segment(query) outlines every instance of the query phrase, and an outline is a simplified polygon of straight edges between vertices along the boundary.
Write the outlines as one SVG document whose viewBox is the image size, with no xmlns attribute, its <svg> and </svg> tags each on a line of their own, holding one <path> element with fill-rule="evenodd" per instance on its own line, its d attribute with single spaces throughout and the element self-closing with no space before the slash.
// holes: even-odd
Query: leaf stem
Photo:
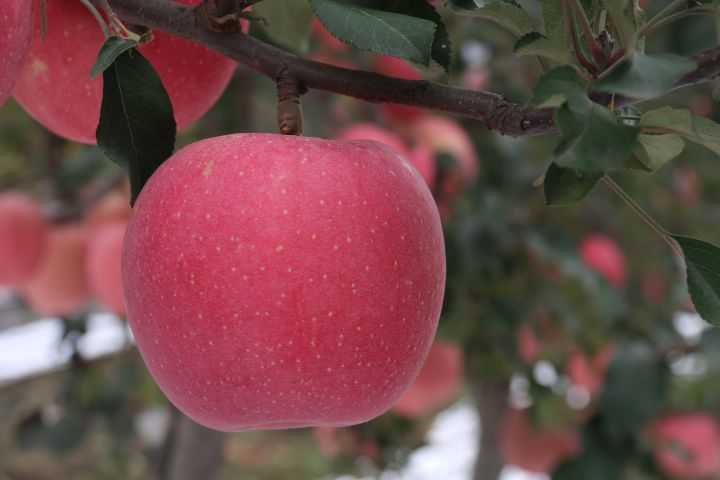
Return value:
<svg viewBox="0 0 720 480">
<path fill-rule="evenodd" d="M 79 0 L 90 12 L 93 15 L 100 25 L 104 33 L 106 38 L 108 38 L 112 35 L 110 31 L 102 16 L 92 3 L 88 0 Z"/>
<path fill-rule="evenodd" d="M 678 256 L 683 258 L 684 256 L 680 247 L 668 232 L 655 220 L 626 192 L 609 176 L 605 175 L 602 180 L 611 190 L 627 204 L 629 208 L 640 217 L 655 233 L 659 235 Z"/>
</svg>

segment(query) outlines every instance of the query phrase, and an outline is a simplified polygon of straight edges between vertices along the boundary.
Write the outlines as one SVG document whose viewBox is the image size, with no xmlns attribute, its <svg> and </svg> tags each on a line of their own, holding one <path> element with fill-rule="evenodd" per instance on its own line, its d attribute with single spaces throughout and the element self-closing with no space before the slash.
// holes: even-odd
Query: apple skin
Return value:
<svg viewBox="0 0 720 480">
<path fill-rule="evenodd" d="M 41 209 L 32 199 L 23 194 L 14 192 L 0 193 L 0 286 L 16 288 L 27 280 L 40 265 L 47 240 L 49 227 Z"/>
<path fill-rule="evenodd" d="M 579 433 L 575 430 L 567 430 L 557 431 L 546 429 L 537 429 L 530 424 L 526 410 L 509 409 L 503 421 L 501 436 L 501 449 L 505 462 L 531 472 L 549 474 L 562 462 L 579 454 L 581 450 L 581 442 Z"/>
<path fill-rule="evenodd" d="M 19 76 L 25 62 L 31 41 L 35 4 L 34 0 L 3 0 L 2 10 L 0 14 L 0 52 L 4 52 L 0 56 L 0 108 L 4 104 Z"/>
<path fill-rule="evenodd" d="M 574 350 L 570 355 L 567 366 L 567 374 L 573 384 L 584 387 L 593 398 L 597 396 L 601 393 L 605 383 L 606 375 L 617 348 L 613 345 L 608 345 L 599 351 L 592 357 L 580 350 Z"/>
<path fill-rule="evenodd" d="M 358 123 L 347 128 L 338 135 L 336 139 L 345 140 L 370 140 L 386 144 L 408 159 L 414 165 L 425 181 L 429 188 L 433 188 L 435 182 L 436 172 L 436 167 L 434 157 L 432 152 L 426 144 L 418 144 L 411 149 L 400 135 L 378 126 L 371 123 Z"/>
<path fill-rule="evenodd" d="M 435 342 L 432 347 L 424 364 L 416 380 L 392 408 L 395 413 L 408 418 L 418 418 L 431 413 L 454 399 L 458 394 L 463 382 L 463 366 L 464 358 L 462 348 L 457 344 L 445 342 Z"/>
<path fill-rule="evenodd" d="M 422 80 L 422 76 L 408 63 L 402 59 L 386 55 L 387 56 L 377 56 L 374 65 L 374 70 L 378 73 L 391 77 L 409 80 Z M 386 103 L 381 105 L 382 111 L 392 120 L 403 122 L 409 121 L 417 118 L 423 115 L 423 110 L 416 107 L 399 104 Z"/>
<path fill-rule="evenodd" d="M 94 18 L 80 2 L 73 0 L 47 0 L 48 32 L 44 42 L 41 35 L 41 24 L 37 21 L 27 62 L 12 93 L 14 97 L 33 118 L 55 133 L 68 139 L 89 144 L 95 144 L 95 133 L 98 126 L 102 95 L 102 76 L 91 81 L 90 73 L 104 39 L 102 31 Z M 178 127 L 182 128 L 192 123 L 205 113 L 218 99 L 229 82 L 236 66 L 234 62 L 196 43 L 156 31 L 153 40 L 140 50 L 156 69 L 169 93 Z M 197 5 L 201 0 L 175 0 L 186 5 Z"/>
<path fill-rule="evenodd" d="M 627 269 L 625 257 L 622 251 L 613 239 L 603 234 L 593 234 L 586 237 L 582 242 L 580 246 L 580 253 L 583 260 L 590 268 L 594 270 L 603 277 L 612 285 L 617 288 L 624 288 L 627 282 Z"/>
<path fill-rule="evenodd" d="M 92 233 L 89 238 L 86 262 L 86 272 L 91 292 L 108 310 L 123 317 L 126 312 L 122 286 L 121 269 L 121 259 L 126 223 L 122 222 L 114 222 Z"/>
<path fill-rule="evenodd" d="M 52 316 L 66 316 L 76 313 L 83 308 L 90 295 L 85 272 L 85 261 L 87 237 L 85 227 L 78 225 L 65 225 L 55 227 L 51 230 L 42 264 L 22 287 L 21 291 L 30 306 L 40 314 Z"/>
<path fill-rule="evenodd" d="M 689 412 L 670 414 L 656 419 L 650 429 L 653 445 L 653 453 L 658 466 L 668 475 L 689 479 L 696 479 L 715 478 L 720 472 L 720 427 L 716 419 L 712 415 L 702 412 Z"/>
<path fill-rule="evenodd" d="M 349 425 L 364 422 L 388 410 L 414 381 L 432 344 L 441 307 L 445 280 L 444 242 L 439 216 L 431 195 L 417 171 L 389 147 L 371 141 L 335 141 L 269 134 L 239 134 L 205 140 L 188 146 L 165 162 L 140 193 L 126 233 L 122 270 L 128 318 L 144 360 L 162 390 L 179 409 L 204 426 L 227 431 Z"/>
</svg>

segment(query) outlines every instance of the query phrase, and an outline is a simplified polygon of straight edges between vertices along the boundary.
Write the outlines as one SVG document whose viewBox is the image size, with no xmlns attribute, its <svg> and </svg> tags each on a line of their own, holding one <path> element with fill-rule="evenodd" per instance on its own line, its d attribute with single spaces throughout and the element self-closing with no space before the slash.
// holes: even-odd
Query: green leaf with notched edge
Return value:
<svg viewBox="0 0 720 480">
<path fill-rule="evenodd" d="M 530 32 L 519 39 L 514 46 L 514 53 L 519 56 L 535 55 L 547 58 L 558 63 L 567 64 L 571 63 L 572 57 L 569 49 L 551 40 L 545 36 L 537 32 Z"/>
<path fill-rule="evenodd" d="M 667 106 L 655 110 L 649 111 L 642 115 L 640 125 L 643 129 L 656 131 L 660 130 L 660 133 L 675 134 L 685 139 L 702 145 L 720 155 L 720 125 L 707 118 L 693 115 L 688 109 L 677 109 Z"/>
<path fill-rule="evenodd" d="M 546 107 L 557 107 L 568 101 L 574 109 L 585 109 L 592 103 L 587 96 L 584 82 L 578 74 L 572 67 L 564 66 L 559 66 L 545 73 L 533 90 L 533 98 L 531 104 L 539 108 Z"/>
<path fill-rule="evenodd" d="M 636 126 L 630 126 L 619 123 L 617 117 L 608 109 L 598 104 L 592 103 L 586 108 L 580 109 L 572 109 L 567 102 L 556 111 L 556 121 L 561 132 L 560 141 L 555 150 L 556 161 L 560 166 L 573 167 L 592 172 L 603 171 L 619 168 L 627 159 L 631 153 L 640 129 Z"/>
<path fill-rule="evenodd" d="M 492 21 L 500 25 L 508 30 L 519 38 L 533 30 L 532 20 L 526 11 L 519 7 L 514 1 L 492 0 L 449 0 L 448 3 L 453 10 L 458 14 L 474 16 Z"/>
<path fill-rule="evenodd" d="M 313 12 L 307 2 L 295 0 L 265 0 L 253 6 L 253 13 L 265 20 L 259 23 L 271 39 L 278 44 L 299 51 L 305 51 L 307 46 L 311 31 L 313 18 Z"/>
<path fill-rule="evenodd" d="M 397 13 L 361 7 L 335 0 L 309 0 L 314 12 L 326 28 L 338 39 L 364 50 L 369 50 L 382 55 L 390 55 L 423 65 L 429 65 L 432 57 L 432 48 L 437 27 L 435 22 Z"/>
<path fill-rule="evenodd" d="M 653 173 L 665 164 L 682 153 L 686 142 L 680 137 L 673 134 L 660 135 L 639 134 L 633 152 L 633 158 L 622 167 L 630 169 L 642 170 L 647 173 Z"/>
<path fill-rule="evenodd" d="M 696 68 L 697 64 L 689 58 L 673 54 L 664 54 L 646 55 L 636 52 L 622 61 L 602 80 L 594 86 L 595 90 L 612 92 L 634 98 L 640 99 L 656 97 L 665 93 L 673 88 L 678 80 Z"/>
<path fill-rule="evenodd" d="M 720 248 L 707 242 L 695 238 L 673 235 L 674 239 L 678 242 L 684 254 L 686 267 L 688 289 L 693 303 L 698 314 L 706 321 L 715 326 L 720 326 Z"/>
<path fill-rule="evenodd" d="M 562 167 L 553 162 L 550 165 L 544 177 L 544 191 L 545 201 L 547 205 L 566 205 L 574 203 L 585 197 L 594 187 L 604 174 L 603 172 L 598 172 L 584 171 L 574 168 Z"/>
<path fill-rule="evenodd" d="M 155 171 L 173 152 L 176 134 L 176 125 L 171 102 L 159 76 L 150 63 L 137 50 L 133 49 L 122 53 L 103 73 L 103 95 L 99 125 L 96 134 L 99 148 L 105 155 L 128 171 L 131 185 L 131 203 L 134 203 L 146 182 Z"/>
<path fill-rule="evenodd" d="M 121 54 L 137 46 L 138 42 L 135 40 L 122 38 L 118 36 L 111 36 L 105 40 L 100 50 L 96 62 L 91 71 L 91 79 L 94 79 L 98 75 L 106 70 L 116 59 Z"/>
</svg>

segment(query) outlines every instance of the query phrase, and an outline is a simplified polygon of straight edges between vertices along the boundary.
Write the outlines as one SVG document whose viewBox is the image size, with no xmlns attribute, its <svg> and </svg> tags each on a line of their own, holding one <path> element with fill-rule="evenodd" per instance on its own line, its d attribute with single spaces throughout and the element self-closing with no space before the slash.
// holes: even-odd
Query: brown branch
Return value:
<svg viewBox="0 0 720 480">
<path fill-rule="evenodd" d="M 490 128 L 503 134 L 515 137 L 555 132 L 554 109 L 538 109 L 509 102 L 501 95 L 489 92 L 464 89 L 425 81 L 403 80 L 374 73 L 336 67 L 295 56 L 239 32 L 229 33 L 215 33 L 201 27 L 192 8 L 169 0 L 108 0 L 117 14 L 127 21 L 163 31 L 198 42 L 275 80 L 283 71 L 308 88 L 332 92 L 376 103 L 397 103 L 435 110 L 479 120 Z M 685 77 L 678 83 L 677 88 L 709 81 L 720 75 L 720 46 L 694 56 L 699 68 Z M 616 103 L 620 105 L 632 103 L 631 99 L 619 99 Z M 600 104 L 605 96 L 599 96 Z"/>
</svg>

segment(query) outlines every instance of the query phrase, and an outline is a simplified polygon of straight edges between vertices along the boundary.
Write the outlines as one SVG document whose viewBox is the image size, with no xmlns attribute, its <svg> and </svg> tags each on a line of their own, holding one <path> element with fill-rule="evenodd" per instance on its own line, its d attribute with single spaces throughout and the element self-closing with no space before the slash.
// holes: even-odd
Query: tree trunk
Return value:
<svg viewBox="0 0 720 480">
<path fill-rule="evenodd" d="M 176 410 L 173 414 L 173 422 L 164 445 L 160 453 L 157 480 L 219 480 L 221 475 L 223 460 L 223 445 L 225 437 L 224 433 L 203 427 Z"/>
<path fill-rule="evenodd" d="M 478 453 L 473 476 L 474 480 L 498 480 L 504 465 L 501 454 L 500 445 L 501 423 L 507 408 L 509 389 L 509 382 L 505 379 L 490 379 L 481 381 L 474 386 L 474 394 L 476 406 L 480 419 Z"/>
</svg>

